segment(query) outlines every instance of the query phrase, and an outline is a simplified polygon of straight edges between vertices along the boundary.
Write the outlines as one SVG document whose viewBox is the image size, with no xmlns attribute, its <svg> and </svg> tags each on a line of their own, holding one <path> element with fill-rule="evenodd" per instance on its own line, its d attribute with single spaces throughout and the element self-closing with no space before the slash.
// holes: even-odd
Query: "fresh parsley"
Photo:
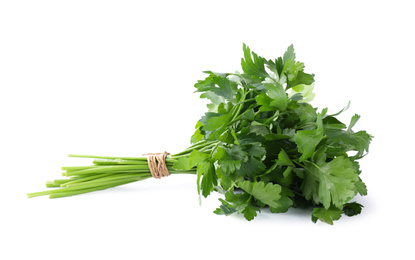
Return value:
<svg viewBox="0 0 415 260">
<path fill-rule="evenodd" d="M 209 99 L 208 110 L 197 123 L 195 132 L 191 138 L 192 145 L 184 151 L 167 157 L 166 164 L 171 174 L 188 173 L 197 175 L 197 189 L 199 196 L 208 197 L 213 191 L 222 193 L 221 204 L 214 212 L 220 215 L 242 214 L 247 220 L 253 220 L 264 207 L 275 213 L 287 212 L 291 207 L 305 207 L 311 209 L 311 218 L 314 223 L 318 220 L 331 224 L 344 214 L 348 216 L 360 215 L 363 205 L 350 201 L 358 194 L 363 196 L 367 194 L 366 186 L 360 176 L 359 160 L 367 154 L 372 136 L 365 131 L 354 132 L 352 128 L 361 117 L 355 114 L 347 126 L 335 117 L 348 108 L 329 116 L 327 107 L 319 111 L 309 103 L 314 97 L 314 75 L 304 71 L 305 67 L 302 62 L 297 61 L 293 45 L 289 46 L 283 56 L 273 60 L 266 59 L 253 52 L 244 43 L 243 47 L 242 72 L 226 73 L 206 72 L 206 78 L 197 82 L 194 86 L 201 98 Z M 57 189 L 27 194 L 30 197 L 48 195 L 52 198 L 63 197 L 109 188 L 149 178 L 151 177 L 145 157 L 113 157 L 72 155 L 70 156 L 95 158 L 93 166 L 63 167 L 64 175 L 71 178 L 47 182 L 47 187 L 57 187 Z"/>
</svg>

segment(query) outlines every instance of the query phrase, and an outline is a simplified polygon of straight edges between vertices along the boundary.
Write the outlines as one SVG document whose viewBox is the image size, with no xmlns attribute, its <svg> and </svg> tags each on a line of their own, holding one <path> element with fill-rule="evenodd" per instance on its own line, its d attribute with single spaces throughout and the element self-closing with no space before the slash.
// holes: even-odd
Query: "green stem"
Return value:
<svg viewBox="0 0 415 260">
<path fill-rule="evenodd" d="M 147 164 L 147 161 L 137 160 L 131 160 L 113 159 L 97 159 L 92 162 L 96 165 L 135 165 L 143 165 Z M 167 158 L 166 161 L 167 163 Z"/>
<path fill-rule="evenodd" d="M 291 161 L 305 169 L 305 166 L 303 164 L 299 163 L 300 162 L 296 159 L 291 159 Z"/>
<path fill-rule="evenodd" d="M 206 140 L 202 140 L 192 145 L 185 150 L 179 153 L 177 153 L 171 156 L 172 157 L 176 157 L 176 156 L 188 153 L 194 150 L 195 149 L 200 149 L 198 148 L 203 147 L 207 145 L 208 141 Z"/>
<path fill-rule="evenodd" d="M 57 193 L 53 193 L 49 194 L 49 198 L 59 198 L 77 195 L 88 193 L 90 192 L 102 190 L 115 187 L 117 186 L 124 185 L 135 181 L 125 181 L 123 182 L 115 183 L 107 185 L 99 186 L 91 188 L 79 190 L 66 191 L 62 191 Z"/>
<path fill-rule="evenodd" d="M 147 164 L 143 165 L 118 165 L 114 166 L 114 165 L 100 167 L 74 171 L 71 171 L 64 173 L 64 176 L 83 176 L 91 174 L 103 173 L 108 172 L 115 172 L 113 173 L 120 172 L 130 171 L 141 172 L 148 172 L 149 168 Z"/>
<path fill-rule="evenodd" d="M 114 159 L 131 160 L 140 160 L 145 161 L 148 159 L 145 157 L 120 157 L 104 156 L 88 155 L 70 154 L 69 153 L 68 157 L 86 158 L 105 159 Z"/>
<path fill-rule="evenodd" d="M 71 196 L 110 188 L 146 179 L 152 177 L 148 166 L 147 157 L 118 157 L 106 156 L 84 155 L 76 155 L 72 154 L 68 157 L 90 158 L 95 159 L 93 162 L 95 164 L 88 166 L 66 166 L 61 169 L 65 171 L 63 175 L 71 178 L 51 181 L 46 182 L 46 188 L 57 188 L 44 191 L 26 194 L 29 198 L 47 195 L 51 198 L 57 198 Z M 194 149 L 211 149 L 217 142 L 203 141 L 193 145 L 184 153 L 179 153 L 187 156 Z M 180 173 L 187 174 L 195 174 L 197 170 L 193 169 L 188 171 L 176 171 L 172 165 L 178 160 L 169 156 L 166 160 L 166 164 L 168 169 L 171 174 L 176 174 Z"/>
<path fill-rule="evenodd" d="M 78 183 L 82 183 L 93 180 L 109 176 L 113 175 L 113 173 L 112 172 L 108 172 L 110 173 L 99 174 L 91 176 L 80 178 L 78 178 L 74 180 L 70 180 L 67 182 L 60 185 L 60 187 L 65 187 L 69 185 Z"/>
<path fill-rule="evenodd" d="M 181 157 L 184 157 L 189 156 L 190 153 L 194 150 L 204 151 L 208 150 L 214 146 L 215 146 L 217 142 L 211 141 L 207 141 L 209 142 L 204 142 L 204 143 L 197 146 L 193 146 L 193 148 L 188 148 L 184 151 L 180 153 L 178 153 L 169 157 L 174 160 L 175 160 Z"/>
<path fill-rule="evenodd" d="M 81 183 L 70 184 L 63 188 L 69 188 L 80 189 L 91 188 L 100 186 L 109 185 L 116 183 L 127 181 L 136 181 L 141 180 L 144 178 L 148 178 L 152 177 L 151 174 L 145 173 L 139 175 L 138 174 L 134 174 L 123 176 L 110 176 L 94 180 Z"/>
</svg>

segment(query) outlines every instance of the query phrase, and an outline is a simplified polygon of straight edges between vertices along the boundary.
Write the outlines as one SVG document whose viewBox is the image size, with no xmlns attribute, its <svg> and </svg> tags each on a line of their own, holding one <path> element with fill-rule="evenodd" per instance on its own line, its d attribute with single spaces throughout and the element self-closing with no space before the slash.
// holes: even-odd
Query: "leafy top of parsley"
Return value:
<svg viewBox="0 0 415 260">
<path fill-rule="evenodd" d="M 196 124 L 196 130 L 191 139 L 192 144 L 190 153 L 180 156 L 174 166 L 177 171 L 197 168 L 197 186 L 200 196 L 207 197 L 213 190 L 224 194 L 220 207 L 215 210 L 215 214 L 226 215 L 240 213 L 248 220 L 252 220 L 262 208 L 267 207 L 274 213 L 286 212 L 291 207 L 312 207 L 312 221 L 320 220 L 330 224 L 339 219 L 343 213 L 348 216 L 359 214 L 363 206 L 351 201 L 357 194 L 367 195 L 366 186 L 361 179 L 358 160 L 364 157 L 368 152 L 372 136 L 365 131 L 354 132 L 352 129 L 361 116 L 354 115 L 347 126 L 335 117 L 345 110 L 329 116 L 327 107 L 320 111 L 308 103 L 314 98 L 314 74 L 306 73 L 304 63 L 297 61 L 293 45 L 289 46 L 283 55 L 273 60 L 262 57 L 243 44 L 242 72 L 224 73 L 205 71 L 208 76 L 194 85 L 201 98 L 209 99 L 208 110 Z"/>
</svg>

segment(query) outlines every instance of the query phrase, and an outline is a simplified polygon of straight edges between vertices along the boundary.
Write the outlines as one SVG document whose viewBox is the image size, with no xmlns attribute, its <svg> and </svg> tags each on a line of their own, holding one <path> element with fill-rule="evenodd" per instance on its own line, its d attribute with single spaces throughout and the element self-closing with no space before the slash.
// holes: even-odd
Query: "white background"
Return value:
<svg viewBox="0 0 415 260">
<path fill-rule="evenodd" d="M 0 236 L 0 259 L 159 259 L 164 256 L 179 259 L 254 259 L 378 259 L 414 259 L 414 205 L 413 201 L 414 159 L 413 118 L 415 42 L 413 38 L 415 19 L 410 1 L 150 1 L 82 1 L 0 1 Z M 366 130 L 375 137 L 368 156 L 361 161 L 362 177 L 368 187 L 369 195 L 354 199 L 365 206 L 362 215 L 351 218 L 344 216 L 332 226 L 320 222 L 312 224 L 309 211 L 294 209 L 285 214 L 274 214 L 264 211 L 253 221 L 248 222 L 239 216 L 217 216 L 211 212 L 219 205 L 216 193 L 198 205 L 195 176 L 183 175 L 157 180 L 153 179 L 104 191 L 62 199 L 50 200 L 45 197 L 26 199 L 26 193 L 43 190 L 45 181 L 60 178 L 62 165 L 90 164 L 90 160 L 67 158 L 69 153 L 123 156 L 138 156 L 143 153 L 165 151 L 176 153 L 187 147 L 196 122 L 206 110 L 204 101 L 195 94 L 193 84 L 204 76 L 201 71 L 233 72 L 240 69 L 243 43 L 265 58 L 275 58 L 282 55 L 288 45 L 294 44 L 298 60 L 305 63 L 307 72 L 316 74 L 315 99 L 312 104 L 320 108 L 328 107 L 334 114 L 351 100 L 351 108 L 340 117 L 346 123 L 355 112 L 362 116 L 355 130 Z"/>
</svg>

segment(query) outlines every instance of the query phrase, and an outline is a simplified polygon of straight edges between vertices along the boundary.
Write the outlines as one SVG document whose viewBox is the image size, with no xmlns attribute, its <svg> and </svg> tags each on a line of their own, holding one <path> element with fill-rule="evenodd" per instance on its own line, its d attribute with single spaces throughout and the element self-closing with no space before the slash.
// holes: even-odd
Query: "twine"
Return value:
<svg viewBox="0 0 415 260">
<path fill-rule="evenodd" d="M 151 174 L 154 178 L 159 179 L 162 177 L 166 177 L 170 175 L 165 161 L 166 157 L 166 156 L 170 154 L 166 152 L 162 153 L 155 153 L 143 154 L 143 156 L 147 156 L 148 166 L 150 170 Z"/>
</svg>

